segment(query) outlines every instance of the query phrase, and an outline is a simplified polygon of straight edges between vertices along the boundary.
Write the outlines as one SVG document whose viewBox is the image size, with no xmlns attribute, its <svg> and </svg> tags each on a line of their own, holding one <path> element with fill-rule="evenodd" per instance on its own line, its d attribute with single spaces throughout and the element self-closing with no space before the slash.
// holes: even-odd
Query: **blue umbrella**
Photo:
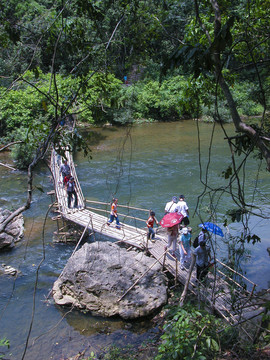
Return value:
<svg viewBox="0 0 270 360">
<path fill-rule="evenodd" d="M 222 237 L 224 237 L 224 235 L 222 229 L 218 226 L 213 223 L 209 222 L 205 222 L 205 223 L 198 225 L 203 228 L 204 228 L 208 231 L 213 233 L 214 234 L 218 235 Z"/>
</svg>

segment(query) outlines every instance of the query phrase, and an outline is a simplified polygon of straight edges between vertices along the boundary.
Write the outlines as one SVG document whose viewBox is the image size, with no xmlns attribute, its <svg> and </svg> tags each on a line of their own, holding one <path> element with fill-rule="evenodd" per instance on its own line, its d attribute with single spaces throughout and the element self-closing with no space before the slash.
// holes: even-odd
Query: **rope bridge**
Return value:
<svg viewBox="0 0 270 360">
<path fill-rule="evenodd" d="M 146 251 L 156 259 L 162 266 L 164 271 L 169 273 L 175 278 L 175 285 L 179 282 L 185 285 L 184 291 L 182 297 L 189 291 L 208 303 L 218 314 L 231 324 L 235 324 L 240 322 L 247 317 L 249 312 L 258 310 L 258 305 L 255 306 L 252 301 L 256 285 L 241 274 L 235 271 L 217 259 L 215 259 L 216 265 L 209 271 L 206 282 L 202 285 L 196 278 L 196 272 L 193 268 L 195 262 L 194 258 L 189 268 L 182 270 L 179 265 L 180 253 L 176 251 L 176 259 L 172 256 L 168 250 L 164 252 L 164 248 L 167 243 L 167 235 L 165 229 L 158 227 L 155 242 L 148 241 L 147 236 L 147 228 L 145 227 L 145 222 L 149 214 L 149 210 L 130 206 L 120 205 L 117 206 L 127 212 L 128 209 L 128 214 L 117 213 L 121 216 L 121 229 L 116 229 L 112 223 L 109 227 L 107 223 L 110 211 L 110 204 L 103 202 L 85 199 L 77 177 L 71 152 L 65 151 L 66 158 L 71 169 L 71 173 L 75 180 L 78 199 L 78 209 L 71 211 L 68 208 L 66 191 L 63 186 L 60 173 L 59 155 L 53 149 L 51 155 L 50 167 L 54 184 L 54 191 L 49 193 L 55 195 L 57 205 L 58 217 L 67 222 L 71 223 L 84 229 L 84 234 L 87 230 L 95 236 L 99 234 L 105 237 L 115 240 L 116 243 L 124 243 L 129 247 L 135 247 L 141 250 Z M 144 224 L 140 227 L 134 226 L 124 223 L 126 220 Z M 130 210 L 142 214 L 141 217 L 130 215 Z"/>
</svg>

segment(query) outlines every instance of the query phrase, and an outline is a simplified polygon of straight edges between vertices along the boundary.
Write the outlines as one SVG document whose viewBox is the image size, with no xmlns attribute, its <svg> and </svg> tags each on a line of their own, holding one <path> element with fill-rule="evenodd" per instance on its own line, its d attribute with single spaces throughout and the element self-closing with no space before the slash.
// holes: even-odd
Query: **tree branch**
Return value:
<svg viewBox="0 0 270 360">
<path fill-rule="evenodd" d="M 247 135 L 251 139 L 253 143 L 261 152 L 266 161 L 267 165 L 267 170 L 270 171 L 270 149 L 266 146 L 264 142 L 256 130 L 242 121 L 239 114 L 234 100 L 228 85 L 225 80 L 222 73 L 222 68 L 220 56 L 221 56 L 220 51 L 215 50 L 213 54 L 213 58 L 215 70 L 215 75 L 216 79 L 222 90 L 227 101 L 231 114 L 234 125 L 236 130 Z M 221 22 L 219 6 L 217 0 L 211 0 L 211 4 L 215 15 L 214 25 L 215 29 L 214 28 L 215 35 L 220 31 L 221 27 Z"/>
</svg>

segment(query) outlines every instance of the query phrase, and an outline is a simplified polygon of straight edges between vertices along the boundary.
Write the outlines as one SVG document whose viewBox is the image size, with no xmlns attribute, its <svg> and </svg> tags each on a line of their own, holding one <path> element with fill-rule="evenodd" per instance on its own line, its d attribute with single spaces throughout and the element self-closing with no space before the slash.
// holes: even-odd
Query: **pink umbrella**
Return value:
<svg viewBox="0 0 270 360">
<path fill-rule="evenodd" d="M 164 216 L 160 222 L 161 226 L 164 227 L 171 227 L 177 224 L 181 223 L 182 220 L 184 216 L 181 214 L 179 214 L 176 212 L 172 213 L 169 213 Z"/>
</svg>

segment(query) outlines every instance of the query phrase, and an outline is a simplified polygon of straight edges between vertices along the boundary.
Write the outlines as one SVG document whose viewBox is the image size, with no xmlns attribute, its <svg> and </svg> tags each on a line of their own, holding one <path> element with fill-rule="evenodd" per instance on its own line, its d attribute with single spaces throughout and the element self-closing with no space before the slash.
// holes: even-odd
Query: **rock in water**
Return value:
<svg viewBox="0 0 270 360">
<path fill-rule="evenodd" d="M 17 216 L 7 225 L 2 233 L 0 233 L 0 250 L 2 249 L 6 249 L 14 247 L 14 244 L 19 241 L 23 237 L 24 227 L 24 222 L 23 215 L 21 214 Z M 9 210 L 5 209 L 0 209 L 0 224 L 4 222 L 11 213 Z"/>
<path fill-rule="evenodd" d="M 134 283 L 140 276 L 144 274 L 155 261 L 155 259 L 148 257 L 142 253 L 127 250 L 109 242 L 96 242 L 91 244 L 85 243 L 68 261 L 61 275 L 54 284 L 53 289 L 53 296 L 56 303 L 60 305 L 72 305 L 80 309 L 88 310 L 95 314 L 101 315 L 107 317 L 118 315 L 125 319 L 133 319 L 149 315 L 167 302 L 167 279 L 161 270 L 161 265 L 157 262 L 126 295 L 121 301 L 117 301 Z"/>
</svg>

